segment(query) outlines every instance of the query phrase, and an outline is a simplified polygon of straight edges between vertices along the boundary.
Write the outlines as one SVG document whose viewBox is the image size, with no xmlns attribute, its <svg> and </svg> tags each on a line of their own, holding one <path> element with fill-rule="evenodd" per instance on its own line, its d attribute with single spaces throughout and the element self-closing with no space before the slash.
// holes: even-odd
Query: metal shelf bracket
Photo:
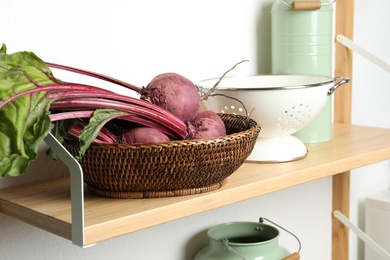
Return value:
<svg viewBox="0 0 390 260">
<path fill-rule="evenodd" d="M 348 48 L 359 54 L 365 58 L 378 66 L 384 70 L 390 73 L 390 64 L 387 63 L 365 50 L 361 47 L 356 44 L 351 40 L 345 36 L 341 34 L 337 35 L 336 40 L 343 45 Z"/>
<path fill-rule="evenodd" d="M 384 259 L 390 260 L 390 254 L 387 252 L 380 246 L 370 237 L 366 234 L 360 229 L 352 223 L 351 223 L 349 219 L 338 210 L 333 211 L 334 218 L 335 217 L 341 222 L 345 225 L 351 230 L 364 242 L 368 245 L 374 250 Z"/>
<path fill-rule="evenodd" d="M 71 216 L 72 224 L 71 228 L 72 236 L 72 243 L 83 248 L 89 247 L 84 245 L 84 192 L 83 171 L 81 166 L 79 163 L 63 146 L 50 132 L 44 140 L 63 162 L 66 164 L 70 171 L 71 189 Z"/>
</svg>

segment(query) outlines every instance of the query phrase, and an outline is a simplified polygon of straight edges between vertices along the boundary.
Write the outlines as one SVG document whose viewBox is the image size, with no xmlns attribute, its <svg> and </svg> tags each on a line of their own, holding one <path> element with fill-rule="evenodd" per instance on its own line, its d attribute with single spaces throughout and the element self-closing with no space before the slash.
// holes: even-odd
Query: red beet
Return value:
<svg viewBox="0 0 390 260">
<path fill-rule="evenodd" d="M 166 136 L 166 135 L 159 131 L 153 128 L 145 127 L 137 127 L 131 129 L 127 131 L 122 135 L 121 139 L 123 143 L 134 144 L 143 144 L 150 143 L 167 142 L 171 140 Z"/>
<path fill-rule="evenodd" d="M 214 112 L 210 110 L 205 110 L 198 113 L 194 120 L 190 123 L 188 128 L 190 139 L 198 139 L 217 138 L 226 135 L 226 129 L 224 123 L 220 117 Z"/>
<path fill-rule="evenodd" d="M 198 113 L 200 105 L 200 98 L 196 86 L 188 79 L 176 73 L 164 73 L 155 77 L 146 87 L 141 90 L 141 98 L 165 109 L 178 117 L 186 123 L 192 121 Z"/>
</svg>

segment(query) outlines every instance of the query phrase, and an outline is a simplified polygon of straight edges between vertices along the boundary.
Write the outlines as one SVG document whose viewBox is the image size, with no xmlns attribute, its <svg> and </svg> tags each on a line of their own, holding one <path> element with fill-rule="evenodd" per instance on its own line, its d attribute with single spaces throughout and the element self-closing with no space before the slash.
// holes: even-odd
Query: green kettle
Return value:
<svg viewBox="0 0 390 260">
<path fill-rule="evenodd" d="M 263 218 L 261 218 L 260 223 L 252 222 L 234 222 L 226 223 L 215 226 L 208 230 L 207 234 L 209 239 L 209 244 L 198 252 L 194 260 L 237 260 L 241 259 L 248 260 L 255 260 L 259 259 L 266 260 L 286 260 L 288 259 L 295 260 L 299 259 L 299 253 L 295 253 L 291 254 L 288 250 L 281 246 L 280 246 L 278 241 L 279 233 L 278 229 L 270 225 L 262 223 Z M 299 241 L 298 238 L 294 236 Z"/>
</svg>

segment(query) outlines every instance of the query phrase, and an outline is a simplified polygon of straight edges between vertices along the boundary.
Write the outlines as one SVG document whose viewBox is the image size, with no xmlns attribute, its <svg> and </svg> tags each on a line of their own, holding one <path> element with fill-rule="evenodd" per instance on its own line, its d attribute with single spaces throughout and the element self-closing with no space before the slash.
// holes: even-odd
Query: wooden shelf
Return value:
<svg viewBox="0 0 390 260">
<path fill-rule="evenodd" d="M 334 137 L 332 141 L 307 145 L 309 152 L 307 158 L 294 162 L 267 164 L 245 163 L 232 175 L 228 178 L 227 182 L 223 187 L 216 191 L 196 195 L 168 198 L 127 200 L 102 198 L 90 195 L 86 191 L 84 199 L 85 222 L 84 226 L 85 238 L 85 246 L 118 236 L 223 206 L 325 177 L 330 176 L 384 160 L 390 159 L 390 129 L 377 128 L 342 124 L 335 124 L 334 129 Z M 45 181 L 8 188 L 0 190 L 0 212 L 68 239 L 72 239 L 71 222 L 70 177 L 62 177 Z"/>
</svg>

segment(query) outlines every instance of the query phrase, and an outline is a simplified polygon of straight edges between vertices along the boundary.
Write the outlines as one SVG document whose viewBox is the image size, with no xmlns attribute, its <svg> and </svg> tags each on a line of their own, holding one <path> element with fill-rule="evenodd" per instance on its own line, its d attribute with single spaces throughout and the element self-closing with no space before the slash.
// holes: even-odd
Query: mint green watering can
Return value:
<svg viewBox="0 0 390 260">
<path fill-rule="evenodd" d="M 272 35 L 272 74 L 308 74 L 334 77 L 333 58 L 334 37 L 333 34 L 333 4 L 336 0 L 313 0 L 309 1 L 299 0 L 278 0 L 273 4 L 271 13 Z M 326 104 L 321 111 L 312 122 L 303 129 L 293 134 L 295 136 L 305 143 L 315 143 L 329 141 L 333 138 L 332 127 L 332 98 L 328 97 Z"/>
<path fill-rule="evenodd" d="M 194 260 L 279 260 L 298 260 L 300 257 L 299 253 L 300 249 L 300 243 L 298 238 L 288 231 L 283 229 L 295 237 L 299 243 L 299 248 L 298 252 L 291 254 L 288 250 L 281 246 L 280 246 L 278 241 L 279 233 L 278 229 L 272 226 L 263 223 L 264 218 L 260 218 L 260 222 L 231 222 L 218 225 L 208 230 L 209 244 L 198 252 Z"/>
</svg>

